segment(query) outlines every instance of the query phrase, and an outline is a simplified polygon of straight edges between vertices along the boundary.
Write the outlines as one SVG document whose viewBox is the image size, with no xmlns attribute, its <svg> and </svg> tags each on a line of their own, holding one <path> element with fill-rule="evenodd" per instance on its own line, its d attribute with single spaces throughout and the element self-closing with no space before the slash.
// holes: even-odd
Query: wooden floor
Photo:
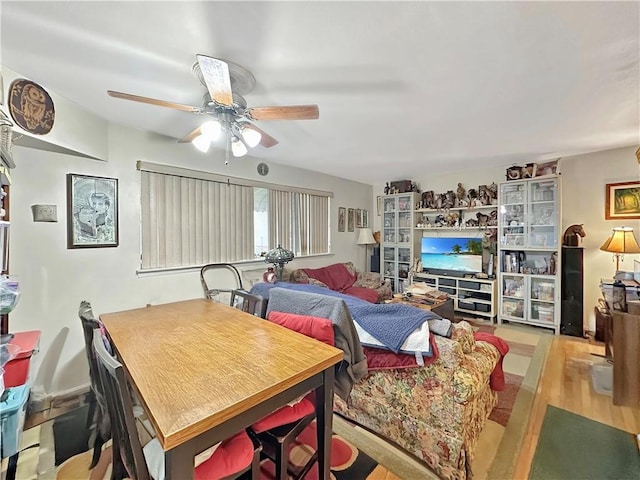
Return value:
<svg viewBox="0 0 640 480">
<path fill-rule="evenodd" d="M 591 364 L 603 362 L 602 358 L 591 354 L 604 354 L 604 344 L 593 344 L 575 337 L 555 336 L 552 342 L 537 390 L 530 421 L 514 474 L 514 479 L 527 479 L 547 405 L 552 405 L 634 434 L 640 433 L 640 408 L 622 407 L 613 405 L 611 396 L 597 393 L 592 387 L 591 376 Z"/>
</svg>

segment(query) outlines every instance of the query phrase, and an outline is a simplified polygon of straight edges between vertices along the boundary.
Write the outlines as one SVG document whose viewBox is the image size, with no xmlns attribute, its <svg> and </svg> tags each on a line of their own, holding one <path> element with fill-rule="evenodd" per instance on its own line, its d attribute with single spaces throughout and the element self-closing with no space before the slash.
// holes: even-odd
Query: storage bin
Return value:
<svg viewBox="0 0 640 480">
<path fill-rule="evenodd" d="M 439 282 L 441 286 L 442 285 L 451 286 L 456 286 L 456 280 L 454 279 L 444 278 L 440 278 Z"/>
<path fill-rule="evenodd" d="M 459 287 L 461 288 L 465 288 L 475 290 L 479 290 L 481 285 L 477 282 L 461 280 L 459 282 Z"/>
<path fill-rule="evenodd" d="M 20 350 L 14 359 L 5 364 L 4 383 L 5 388 L 13 387 L 29 383 L 29 379 L 30 363 L 32 355 L 37 352 L 40 335 L 40 331 L 28 331 L 24 332 L 18 332 L 14 333 L 14 337 L 10 343 L 19 346 Z"/>
<path fill-rule="evenodd" d="M 0 457 L 4 458 L 12 456 L 18 452 L 26 414 L 27 401 L 29 394 L 29 385 L 22 385 L 6 389 L 7 397 L 4 401 L 0 403 L 0 420 L 2 439 Z"/>
<path fill-rule="evenodd" d="M 475 303 L 475 310 L 483 312 L 489 312 L 490 310 L 490 306 L 489 304 L 479 303 Z"/>
<path fill-rule="evenodd" d="M 475 310 L 476 305 L 474 302 L 464 301 L 459 301 L 458 304 L 458 308 L 462 309 L 471 310 Z"/>
</svg>

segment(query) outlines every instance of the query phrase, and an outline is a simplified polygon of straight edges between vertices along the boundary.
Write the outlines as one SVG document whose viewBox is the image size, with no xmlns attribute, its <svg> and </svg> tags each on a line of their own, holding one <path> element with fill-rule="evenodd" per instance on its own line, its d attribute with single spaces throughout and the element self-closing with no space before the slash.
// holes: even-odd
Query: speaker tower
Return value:
<svg viewBox="0 0 640 480">
<path fill-rule="evenodd" d="M 578 247 L 562 246 L 561 289 L 561 318 L 560 333 L 567 335 L 584 337 L 583 321 L 583 247 Z"/>
</svg>

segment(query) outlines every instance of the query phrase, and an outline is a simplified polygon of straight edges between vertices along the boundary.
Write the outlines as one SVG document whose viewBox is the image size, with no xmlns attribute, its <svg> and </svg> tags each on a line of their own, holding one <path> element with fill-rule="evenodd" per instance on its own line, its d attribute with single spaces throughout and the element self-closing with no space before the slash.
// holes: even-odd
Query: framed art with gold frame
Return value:
<svg viewBox="0 0 640 480">
<path fill-rule="evenodd" d="M 609 220 L 640 219 L 640 181 L 633 181 L 629 182 L 622 182 L 606 184 L 605 199 L 605 219 Z"/>
</svg>

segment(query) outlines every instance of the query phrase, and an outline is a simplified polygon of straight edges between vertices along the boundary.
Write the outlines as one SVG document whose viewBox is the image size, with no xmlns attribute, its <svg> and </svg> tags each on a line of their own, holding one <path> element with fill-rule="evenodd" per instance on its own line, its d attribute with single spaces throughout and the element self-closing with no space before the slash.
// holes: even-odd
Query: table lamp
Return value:
<svg viewBox="0 0 640 480">
<path fill-rule="evenodd" d="M 368 271 L 367 270 L 367 265 L 368 245 L 376 244 L 377 243 L 373 236 L 371 228 L 360 228 L 359 231 L 359 235 L 356 243 L 359 245 L 365 245 L 365 267 L 364 272 Z"/>
<path fill-rule="evenodd" d="M 640 248 L 631 227 L 626 227 L 622 226 L 613 228 L 613 232 L 601 246 L 600 250 L 613 253 L 616 263 L 616 274 L 619 270 L 619 263 L 621 259 L 624 260 L 623 256 L 626 253 L 640 253 Z"/>
<path fill-rule="evenodd" d="M 267 253 L 265 256 L 265 262 L 274 264 L 275 269 L 278 282 L 282 280 L 282 275 L 285 264 L 293 260 L 294 256 L 293 252 L 284 248 L 283 249 L 279 243 L 276 248 L 269 251 Z"/>
</svg>

